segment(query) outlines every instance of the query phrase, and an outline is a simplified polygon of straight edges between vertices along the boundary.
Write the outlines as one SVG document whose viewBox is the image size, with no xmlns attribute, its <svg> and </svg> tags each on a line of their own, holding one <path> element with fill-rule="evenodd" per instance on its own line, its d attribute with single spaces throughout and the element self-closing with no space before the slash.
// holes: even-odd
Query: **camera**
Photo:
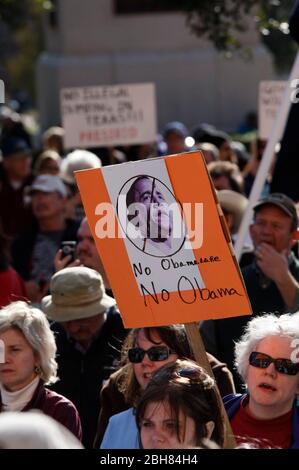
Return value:
<svg viewBox="0 0 299 470">
<path fill-rule="evenodd" d="M 76 246 L 76 241 L 65 241 L 61 243 L 61 249 L 62 253 L 61 258 L 62 259 L 69 255 L 71 255 L 70 263 L 74 261 L 75 260 Z"/>
</svg>

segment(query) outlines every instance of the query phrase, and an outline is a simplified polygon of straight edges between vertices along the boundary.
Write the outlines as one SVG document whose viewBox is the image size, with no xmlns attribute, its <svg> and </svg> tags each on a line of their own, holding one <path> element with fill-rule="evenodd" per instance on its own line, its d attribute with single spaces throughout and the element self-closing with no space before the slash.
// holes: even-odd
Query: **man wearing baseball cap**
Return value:
<svg viewBox="0 0 299 470">
<path fill-rule="evenodd" d="M 166 124 L 166 125 L 163 131 L 163 135 L 166 146 L 165 153 L 169 155 L 170 154 L 176 154 L 188 151 L 188 148 L 186 147 L 185 140 L 188 135 L 188 130 L 184 124 L 178 121 L 174 121 Z"/>
<path fill-rule="evenodd" d="M 270 312 L 279 314 L 299 311 L 299 262 L 291 249 L 297 239 L 298 217 L 295 204 L 290 198 L 281 193 L 273 193 L 260 199 L 254 207 L 254 220 L 249 229 L 255 250 L 253 262 L 242 269 L 242 273 L 254 315 Z M 226 362 L 232 371 L 234 362 L 234 342 L 239 339 L 250 317 L 244 316 L 208 322 L 204 322 L 202 329 L 209 352 L 214 353 L 218 359 Z M 239 380 L 236 374 L 235 378 L 236 386 Z"/>
<path fill-rule="evenodd" d="M 36 220 L 29 231 L 17 238 L 12 248 L 13 264 L 15 268 L 26 282 L 26 288 L 31 301 L 38 303 L 47 291 L 51 277 L 54 272 L 54 257 L 62 241 L 71 240 L 76 240 L 76 236 L 79 224 L 73 221 L 66 220 L 64 212 L 67 192 L 63 183 L 59 177 L 45 174 L 37 177 L 27 191 L 31 199 L 32 210 Z"/>
<path fill-rule="evenodd" d="M 86 267 L 81 266 L 65 268 L 59 271 L 52 277 L 50 285 L 50 294 L 42 299 L 41 307 L 50 320 L 54 321 L 51 327 L 56 334 L 58 371 L 60 379 L 53 387 L 55 391 L 69 398 L 76 406 L 80 415 L 83 433 L 83 444 L 87 447 L 92 447 L 96 431 L 97 420 L 100 409 L 100 392 L 103 380 L 109 377 L 118 358 L 122 342 L 126 334 L 114 299 L 106 294 L 102 276 L 96 271 Z"/>
</svg>

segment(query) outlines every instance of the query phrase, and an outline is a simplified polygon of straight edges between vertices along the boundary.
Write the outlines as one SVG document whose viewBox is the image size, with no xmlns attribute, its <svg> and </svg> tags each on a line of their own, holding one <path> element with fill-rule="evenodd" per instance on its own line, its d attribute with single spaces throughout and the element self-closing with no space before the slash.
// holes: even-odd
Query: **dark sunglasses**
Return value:
<svg viewBox="0 0 299 470">
<path fill-rule="evenodd" d="M 164 346 L 154 346 L 147 350 L 138 347 L 132 348 L 128 350 L 128 357 L 130 362 L 133 363 L 139 363 L 143 361 L 145 354 L 147 354 L 148 358 L 152 361 L 156 362 L 157 361 L 163 361 L 167 359 L 168 359 L 169 355 L 173 353 L 168 347 Z"/>
<path fill-rule="evenodd" d="M 272 363 L 274 363 L 275 368 L 277 372 L 284 374 L 291 375 L 296 375 L 299 371 L 299 364 L 293 362 L 289 359 L 280 358 L 274 359 L 270 356 L 264 353 L 258 352 L 251 352 L 249 359 L 249 364 L 255 367 L 262 368 L 266 368 Z"/>
<path fill-rule="evenodd" d="M 197 384 L 200 382 L 201 378 L 199 370 L 192 367 L 184 367 L 174 372 L 174 380 L 181 379 L 179 378 L 188 379 L 190 384 L 194 384 L 193 383 Z"/>
<path fill-rule="evenodd" d="M 180 369 L 175 372 L 178 377 L 188 378 L 189 379 L 193 379 L 198 378 L 199 373 L 197 369 L 190 367 L 185 367 L 181 369 Z"/>
</svg>

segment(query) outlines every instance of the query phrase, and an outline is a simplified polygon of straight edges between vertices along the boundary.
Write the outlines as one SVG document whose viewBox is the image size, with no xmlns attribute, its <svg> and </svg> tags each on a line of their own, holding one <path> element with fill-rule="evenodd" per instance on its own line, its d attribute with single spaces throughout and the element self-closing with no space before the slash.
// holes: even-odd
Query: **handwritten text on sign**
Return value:
<svg viewBox="0 0 299 470">
<path fill-rule="evenodd" d="M 213 290 L 206 287 L 202 287 L 202 281 L 195 276 L 191 277 L 186 276 L 185 274 L 179 273 L 177 280 L 176 288 L 179 300 L 186 304 L 193 304 L 196 300 L 207 301 L 222 298 L 222 297 L 235 295 L 242 296 L 235 288 L 229 287 L 220 287 Z M 133 267 L 134 273 L 142 293 L 145 307 L 147 307 L 152 300 L 157 304 L 159 304 L 159 299 L 158 297 L 154 279 L 151 270 L 148 266 L 143 267 L 141 263 L 135 264 L 134 262 Z M 166 271 L 173 268 L 176 269 L 181 269 L 191 264 L 196 265 L 200 264 L 196 260 L 185 263 L 166 258 L 161 260 L 161 268 Z M 166 289 L 162 287 L 160 301 L 167 302 L 170 298 L 170 292 Z M 208 258 L 201 258 L 200 263 L 220 262 L 219 256 L 214 257 L 212 256 Z M 139 276 L 143 274 L 144 272 L 148 277 L 148 282 L 139 282 Z"/>
<path fill-rule="evenodd" d="M 128 329 L 148 326 L 158 326 L 251 314 L 250 304 L 241 277 L 234 260 L 221 220 L 203 155 L 198 152 L 189 152 L 182 155 L 151 159 L 120 165 L 105 166 L 100 169 L 84 170 L 75 174 L 91 230 L 125 324 Z M 100 202 L 113 207 L 113 224 L 110 228 L 108 213 L 99 209 Z"/>
<path fill-rule="evenodd" d="M 66 133 L 65 142 L 65 147 L 90 147 L 135 144 L 155 141 L 157 129 L 156 118 L 155 93 L 154 85 L 150 83 L 143 84 L 131 84 L 108 86 L 73 88 L 66 88 L 61 90 L 61 105 L 63 124 Z"/>
<path fill-rule="evenodd" d="M 259 89 L 259 137 L 262 139 L 267 140 L 270 136 L 273 125 L 274 125 L 277 113 L 281 105 L 283 96 L 287 83 L 286 81 L 261 81 Z"/>
</svg>

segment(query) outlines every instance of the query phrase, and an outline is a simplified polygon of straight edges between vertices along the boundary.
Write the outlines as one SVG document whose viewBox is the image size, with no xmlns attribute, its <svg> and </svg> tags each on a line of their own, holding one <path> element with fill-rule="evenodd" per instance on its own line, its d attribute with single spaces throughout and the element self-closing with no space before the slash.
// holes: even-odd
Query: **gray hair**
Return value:
<svg viewBox="0 0 299 470">
<path fill-rule="evenodd" d="M 53 136 L 62 137 L 60 138 L 64 137 L 65 133 L 65 130 L 61 127 L 57 126 L 53 126 L 49 128 L 42 134 L 42 139 L 44 143 L 51 137 Z"/>
<path fill-rule="evenodd" d="M 31 410 L 25 413 L 17 412 L 6 412 L 0 414 L 0 449 L 83 449 L 83 446 L 73 433 L 59 422 L 38 410 Z"/>
<path fill-rule="evenodd" d="M 19 330 L 24 336 L 39 359 L 41 372 L 39 374 L 45 384 L 55 383 L 58 379 L 57 374 L 57 363 L 55 359 L 56 351 L 56 345 L 54 335 L 50 328 L 47 318 L 41 310 L 34 308 L 25 302 L 21 301 L 17 301 L 10 304 L 0 310 L 0 332 L 13 328 Z"/>
<path fill-rule="evenodd" d="M 247 325 L 244 333 L 239 342 L 236 343 L 235 348 L 235 366 L 243 380 L 246 381 L 248 366 L 249 368 L 249 356 L 256 348 L 259 342 L 269 336 L 280 336 L 287 337 L 291 339 L 299 339 L 299 312 L 296 314 L 285 314 L 277 317 L 275 314 L 267 314 L 252 319 Z"/>
<path fill-rule="evenodd" d="M 219 149 L 214 144 L 207 142 L 203 142 L 196 144 L 196 149 L 210 152 L 213 156 L 215 162 L 216 161 L 220 160 L 219 151 Z"/>
</svg>

